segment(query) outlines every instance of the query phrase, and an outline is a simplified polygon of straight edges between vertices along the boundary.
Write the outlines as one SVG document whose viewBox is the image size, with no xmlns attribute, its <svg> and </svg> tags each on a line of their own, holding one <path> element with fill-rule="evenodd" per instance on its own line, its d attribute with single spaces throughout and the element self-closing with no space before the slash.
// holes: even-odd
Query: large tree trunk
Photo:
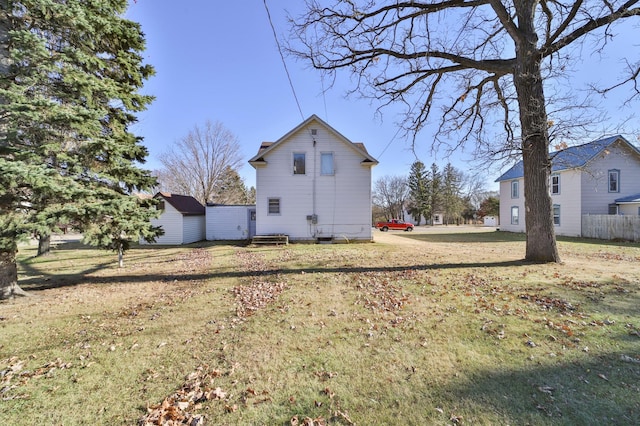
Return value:
<svg viewBox="0 0 640 426">
<path fill-rule="evenodd" d="M 38 240 L 38 249 L 37 256 L 45 256 L 49 254 L 50 254 L 50 252 L 51 234 L 47 235 L 39 235 Z"/>
<path fill-rule="evenodd" d="M 556 243 L 552 212 L 552 203 L 549 191 L 550 166 L 548 124 L 541 71 L 541 55 L 536 51 L 538 38 L 534 29 L 534 10 L 535 0 L 527 0 L 516 3 L 519 26 L 525 36 L 518 40 L 516 47 L 517 66 L 513 76 L 518 99 L 522 137 L 522 146 L 524 173 L 525 219 L 526 231 L 526 260 L 541 262 L 560 262 Z"/>
<path fill-rule="evenodd" d="M 17 266 L 15 258 L 16 256 L 16 251 L 0 251 L 0 300 L 8 299 L 17 296 L 26 296 L 27 294 L 18 286 L 17 279 Z"/>
</svg>

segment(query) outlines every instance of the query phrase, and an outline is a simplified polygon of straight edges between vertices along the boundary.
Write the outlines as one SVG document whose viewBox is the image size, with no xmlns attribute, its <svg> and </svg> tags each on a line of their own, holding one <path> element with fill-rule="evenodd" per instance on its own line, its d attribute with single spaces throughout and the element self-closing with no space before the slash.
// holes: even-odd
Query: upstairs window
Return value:
<svg viewBox="0 0 640 426">
<path fill-rule="evenodd" d="M 517 181 L 512 181 L 511 184 L 511 198 L 519 198 L 519 182 Z"/>
<path fill-rule="evenodd" d="M 293 156 L 293 173 L 295 174 L 299 174 L 304 175 L 306 172 L 305 166 L 306 164 L 305 157 L 305 153 L 294 153 Z"/>
<path fill-rule="evenodd" d="M 334 160 L 333 153 L 321 153 L 321 175 L 334 175 Z"/>
<path fill-rule="evenodd" d="M 551 194 L 560 194 L 560 176 L 559 174 L 555 174 L 551 176 Z"/>
<path fill-rule="evenodd" d="M 614 192 L 616 193 L 620 191 L 619 186 L 620 171 L 615 169 L 613 170 L 609 170 L 608 173 L 608 192 Z"/>
</svg>

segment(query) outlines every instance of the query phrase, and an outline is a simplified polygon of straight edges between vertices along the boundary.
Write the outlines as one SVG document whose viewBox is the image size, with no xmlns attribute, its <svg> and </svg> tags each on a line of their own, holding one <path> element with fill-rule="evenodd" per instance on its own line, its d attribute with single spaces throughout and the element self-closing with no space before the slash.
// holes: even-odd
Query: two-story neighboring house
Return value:
<svg viewBox="0 0 640 426">
<path fill-rule="evenodd" d="M 256 170 L 256 235 L 270 235 L 279 234 L 288 235 L 290 240 L 323 241 L 372 240 L 371 187 L 371 169 L 379 162 L 367 153 L 363 143 L 353 143 L 317 116 L 313 115 L 276 141 L 262 143 L 257 154 L 248 161 Z"/>
<path fill-rule="evenodd" d="M 631 214 L 640 215 L 640 151 L 619 134 L 579 146 L 570 147 L 551 154 L 552 167 L 549 185 L 553 204 L 553 218 L 557 235 L 574 236 L 582 236 L 582 215 Z M 525 232 L 526 211 L 525 206 L 524 189 L 523 164 L 521 160 L 496 180 L 500 185 L 500 214 L 502 231 Z"/>
</svg>

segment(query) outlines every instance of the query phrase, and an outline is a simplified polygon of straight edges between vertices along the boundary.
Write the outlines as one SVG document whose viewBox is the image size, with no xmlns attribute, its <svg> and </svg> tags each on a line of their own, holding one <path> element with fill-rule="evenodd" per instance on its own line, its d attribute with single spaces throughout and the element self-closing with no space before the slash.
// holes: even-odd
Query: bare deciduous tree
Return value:
<svg viewBox="0 0 640 426">
<path fill-rule="evenodd" d="M 231 189 L 228 184 L 233 177 L 229 174 L 236 174 L 242 163 L 239 141 L 236 136 L 219 122 L 212 123 L 207 121 L 203 129 L 196 125 L 185 137 L 175 142 L 170 150 L 160 157 L 160 161 L 165 168 L 156 171 L 160 189 L 166 191 L 192 196 L 202 203 L 213 202 L 223 202 L 234 197 L 223 192 Z M 232 188 L 237 190 L 237 185 Z"/>
<path fill-rule="evenodd" d="M 290 50 L 333 78 L 338 70 L 345 69 L 355 76 L 353 91 L 378 100 L 382 105 L 399 104 L 407 105 L 404 127 L 415 136 L 430 120 L 439 123 L 435 143 L 454 137 L 453 150 L 470 141 L 480 146 L 492 140 L 501 142 L 494 152 L 518 149 L 523 156 L 525 183 L 527 244 L 525 258 L 532 261 L 559 262 L 551 211 L 551 201 L 548 188 L 550 165 L 549 153 L 550 135 L 545 88 L 550 89 L 551 77 L 563 76 L 566 67 L 581 52 L 577 45 L 591 35 L 595 50 L 605 49 L 613 33 L 614 25 L 640 16 L 639 0 L 576 0 L 572 1 L 524 0 L 394 1 L 382 2 L 326 1 L 306 0 L 307 11 L 303 17 L 292 21 L 293 38 L 301 43 Z M 640 62 L 627 61 L 627 73 L 619 83 L 632 85 L 632 95 L 638 97 Z M 619 84 L 613 82 L 605 91 Z M 501 129 L 498 139 L 495 128 Z"/>
<path fill-rule="evenodd" d="M 373 196 L 374 204 L 382 208 L 386 219 L 394 219 L 392 218 L 404 219 L 404 210 L 405 204 L 409 196 L 409 189 L 406 178 L 401 176 L 384 176 L 376 181 L 374 185 L 374 192 Z"/>
</svg>

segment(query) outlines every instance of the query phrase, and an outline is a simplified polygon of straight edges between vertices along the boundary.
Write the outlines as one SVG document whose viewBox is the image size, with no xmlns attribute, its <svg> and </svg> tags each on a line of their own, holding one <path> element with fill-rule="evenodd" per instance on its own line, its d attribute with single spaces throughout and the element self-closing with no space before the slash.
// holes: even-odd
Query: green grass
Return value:
<svg viewBox="0 0 640 426">
<path fill-rule="evenodd" d="M 0 304 L 0 372 L 22 361 L 22 368 L 3 375 L 0 424 L 136 424 L 146 413 L 146 407 L 156 405 L 185 386 L 188 374 L 210 372 L 200 386 L 221 389 L 224 395 L 189 407 L 191 413 L 205 415 L 209 424 L 291 424 L 292 420 L 321 419 L 327 424 L 587 424 L 640 424 L 640 340 L 640 245 L 574 239 L 558 241 L 563 264 L 530 264 L 522 261 L 523 235 L 492 232 L 463 234 L 397 234 L 398 244 L 292 245 L 285 247 L 248 247 L 220 244 L 157 248 L 137 247 L 125 256 L 126 268 L 118 269 L 112 254 L 71 245 L 59 246 L 50 257 L 32 258 L 33 248 L 26 249 L 21 256 L 21 282 L 35 297 Z M 406 238 L 413 240 L 410 247 L 399 242 Z"/>
</svg>

